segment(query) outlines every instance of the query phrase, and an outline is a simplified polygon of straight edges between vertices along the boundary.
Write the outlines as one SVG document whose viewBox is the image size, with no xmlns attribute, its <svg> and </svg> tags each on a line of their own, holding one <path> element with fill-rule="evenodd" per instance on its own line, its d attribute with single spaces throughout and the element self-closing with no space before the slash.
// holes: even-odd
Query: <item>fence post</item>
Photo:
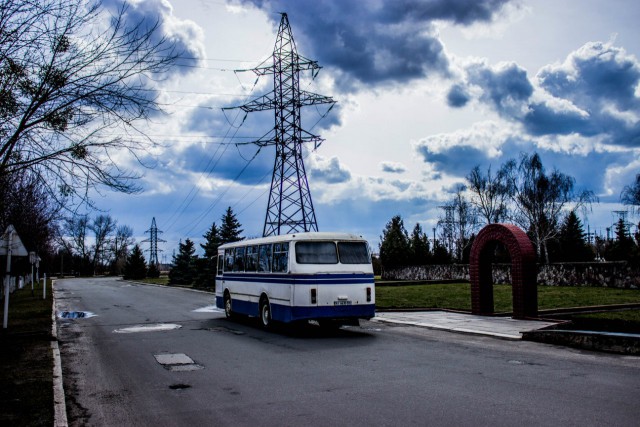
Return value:
<svg viewBox="0 0 640 427">
<path fill-rule="evenodd" d="M 46 277 L 46 273 L 44 274 L 43 291 L 43 299 L 46 299 L 46 288 L 47 282 Z"/>
<path fill-rule="evenodd" d="M 10 291 L 9 286 L 10 288 L 9 281 L 9 276 L 6 276 L 4 282 L 4 300 L 3 329 L 7 329 L 8 323 L 8 317 L 9 297 Z"/>
</svg>

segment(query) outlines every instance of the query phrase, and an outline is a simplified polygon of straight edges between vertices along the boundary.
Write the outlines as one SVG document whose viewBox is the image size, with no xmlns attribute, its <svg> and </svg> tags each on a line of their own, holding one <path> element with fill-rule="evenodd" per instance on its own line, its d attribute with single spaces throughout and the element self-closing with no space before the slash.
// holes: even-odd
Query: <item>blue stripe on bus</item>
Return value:
<svg viewBox="0 0 640 427">
<path fill-rule="evenodd" d="M 298 320 L 337 319 L 357 318 L 368 319 L 375 317 L 375 304 L 339 306 L 294 306 L 294 307 L 278 304 L 271 302 L 272 319 L 281 322 L 289 322 Z M 234 313 L 257 316 L 259 311 L 258 303 L 233 299 L 232 304 Z M 218 308 L 224 308 L 223 297 L 216 297 L 216 304 Z"/>
<path fill-rule="evenodd" d="M 251 273 L 247 274 L 230 273 L 232 274 L 220 275 L 216 279 L 221 280 L 248 282 L 261 282 L 270 283 L 293 284 L 373 284 L 374 280 L 373 275 L 367 274 L 338 274 L 288 275 L 258 274 Z"/>
</svg>

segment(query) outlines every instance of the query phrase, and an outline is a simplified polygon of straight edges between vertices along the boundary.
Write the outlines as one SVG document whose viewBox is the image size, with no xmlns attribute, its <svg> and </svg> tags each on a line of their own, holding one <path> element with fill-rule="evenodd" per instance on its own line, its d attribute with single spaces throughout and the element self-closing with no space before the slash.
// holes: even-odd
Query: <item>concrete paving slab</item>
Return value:
<svg viewBox="0 0 640 427">
<path fill-rule="evenodd" d="M 473 315 L 469 314 L 440 311 L 427 311 L 423 312 L 378 312 L 372 321 L 418 326 L 433 329 L 464 333 L 492 336 L 506 339 L 521 340 L 523 332 L 541 329 L 555 324 L 554 322 L 533 320 L 518 320 L 511 318 Z"/>
<path fill-rule="evenodd" d="M 158 363 L 165 365 L 178 365 L 193 364 L 194 362 L 190 357 L 183 353 L 176 354 L 162 354 L 154 355 Z"/>
</svg>

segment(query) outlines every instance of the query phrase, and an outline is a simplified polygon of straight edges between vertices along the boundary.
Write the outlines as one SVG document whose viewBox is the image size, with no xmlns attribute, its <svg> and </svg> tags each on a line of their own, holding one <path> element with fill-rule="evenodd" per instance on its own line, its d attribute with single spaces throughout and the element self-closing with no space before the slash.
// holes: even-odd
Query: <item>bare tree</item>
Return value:
<svg viewBox="0 0 640 427">
<path fill-rule="evenodd" d="M 134 244 L 133 234 L 133 230 L 130 226 L 124 225 L 119 225 L 115 231 L 115 235 L 111 241 L 111 246 L 110 250 L 112 258 L 113 273 L 118 274 L 126 261 L 129 247 Z"/>
<path fill-rule="evenodd" d="M 445 212 L 445 217 L 439 220 L 439 224 L 443 225 L 443 240 L 449 243 L 451 253 L 458 261 L 462 262 L 464 257 L 464 251 L 469 244 L 471 236 L 477 227 L 478 220 L 476 211 L 465 195 L 466 190 L 466 186 L 462 185 L 458 185 L 456 189 L 452 200 L 441 207 Z"/>
<path fill-rule="evenodd" d="M 505 219 L 507 215 L 507 202 L 509 198 L 508 172 L 515 161 L 512 160 L 501 167 L 496 174 L 492 174 L 491 165 L 487 170 L 486 175 L 481 171 L 479 166 L 474 167 L 466 178 L 469 185 L 468 187 L 472 195 L 469 202 L 476 207 L 478 213 L 484 220 L 486 224 L 496 223 Z"/>
<path fill-rule="evenodd" d="M 51 203 L 46 193 L 40 187 L 34 177 L 27 173 L 17 173 L 10 178 L 0 176 L 0 232 L 4 232 L 7 226 L 11 224 L 15 227 L 24 245 L 30 250 L 36 251 L 44 260 L 46 255 L 52 253 L 58 231 L 57 226 L 59 207 Z"/>
<path fill-rule="evenodd" d="M 640 174 L 636 174 L 635 181 L 632 185 L 625 186 L 621 194 L 621 200 L 623 204 L 627 205 L 631 205 L 632 209 L 635 210 L 640 209 Z"/>
<path fill-rule="evenodd" d="M 8 175 L 21 170 L 30 170 L 59 202 L 66 197 L 75 196 L 86 202 L 89 188 L 104 186 L 120 192 L 131 193 L 140 191 L 134 180 L 140 175 L 120 168 L 112 157 L 116 153 L 129 153 L 140 162 L 140 153 L 153 144 L 135 125 L 160 111 L 153 82 L 164 77 L 179 55 L 169 40 L 157 37 L 158 23 L 149 26 L 142 22 L 131 27 L 126 24 L 127 2 L 114 14 L 109 17 L 99 3 L 88 0 L 4 0 L 0 6 L 0 175 Z"/>
<path fill-rule="evenodd" d="M 596 200 L 593 192 L 585 190 L 576 194 L 574 190 L 575 182 L 574 178 L 555 170 L 547 174 L 538 153 L 528 155 L 522 153 L 519 165 L 515 168 L 515 162 L 509 165 L 509 184 L 515 209 L 514 216 L 515 222 L 530 233 L 540 259 L 544 248 L 545 263 L 549 263 L 547 242 L 558 234 L 560 220 L 564 217 L 563 213 L 567 208 L 576 209 L 587 205 Z"/>
<path fill-rule="evenodd" d="M 89 224 L 89 218 L 85 215 L 75 215 L 75 216 L 65 219 L 60 240 L 61 245 L 70 253 L 76 254 L 84 260 L 89 260 L 89 248 L 87 242 L 87 236 Z"/>
<path fill-rule="evenodd" d="M 103 264 L 104 260 L 108 258 L 107 249 L 108 251 L 109 238 L 116 229 L 116 221 L 109 215 L 99 215 L 89 224 L 88 228 L 93 232 L 94 242 L 92 249 L 92 259 L 94 274 L 96 273 L 97 267 Z"/>
</svg>

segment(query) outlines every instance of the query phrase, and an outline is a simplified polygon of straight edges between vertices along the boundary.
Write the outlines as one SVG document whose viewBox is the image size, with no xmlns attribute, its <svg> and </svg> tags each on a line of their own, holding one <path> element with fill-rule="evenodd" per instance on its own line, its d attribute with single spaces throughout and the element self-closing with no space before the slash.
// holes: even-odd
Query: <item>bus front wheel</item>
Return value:
<svg viewBox="0 0 640 427">
<path fill-rule="evenodd" d="M 267 297 L 263 296 L 260 301 L 260 310 L 259 317 L 261 326 L 265 329 L 268 329 L 271 325 L 272 322 L 270 305 Z"/>
</svg>

